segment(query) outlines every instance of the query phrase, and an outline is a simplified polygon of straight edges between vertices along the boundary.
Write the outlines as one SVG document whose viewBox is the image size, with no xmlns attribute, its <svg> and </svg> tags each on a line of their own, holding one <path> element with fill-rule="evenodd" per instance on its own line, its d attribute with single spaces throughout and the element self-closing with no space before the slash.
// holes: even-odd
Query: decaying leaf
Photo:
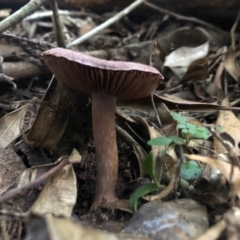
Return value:
<svg viewBox="0 0 240 240">
<path fill-rule="evenodd" d="M 28 134 L 26 139 L 28 143 L 36 147 L 40 147 L 44 148 L 51 149 L 55 148 L 60 139 L 64 133 L 66 127 L 68 123 L 70 113 L 76 100 L 76 93 L 65 86 L 61 82 L 54 78 L 51 83 L 43 99 L 35 120 L 33 125 Z"/>
<path fill-rule="evenodd" d="M 240 139 L 240 133 L 239 135 L 240 129 L 240 123 L 239 119 L 235 116 L 233 112 L 229 110 L 223 110 L 219 111 L 219 114 L 215 124 L 218 126 L 223 127 L 222 131 L 220 131 L 221 136 L 222 136 L 224 141 L 228 141 L 227 137 L 224 139 L 225 133 L 230 136 L 233 140 L 233 141 L 228 142 L 231 144 L 234 151 L 239 157 L 240 153 L 239 147 Z M 220 141 L 215 138 L 214 139 L 214 148 L 217 153 L 219 158 L 226 159 L 226 155 L 227 151 Z M 223 100 L 222 105 L 224 106 L 228 106 L 229 104 L 228 100 L 227 98 Z M 225 155 L 225 157 L 222 156 Z"/>
<path fill-rule="evenodd" d="M 174 72 L 181 78 L 185 75 L 191 63 L 207 56 L 209 49 L 209 42 L 206 42 L 201 45 L 196 47 L 188 47 L 184 46 L 177 49 L 170 54 L 165 58 L 164 67 L 170 67 L 172 70 Z"/>
<path fill-rule="evenodd" d="M 185 27 L 180 29 L 175 30 L 168 35 L 159 38 L 154 45 L 151 59 L 152 61 L 152 65 L 157 68 L 160 69 L 165 66 L 170 67 L 180 78 L 184 76 L 190 64 L 195 61 L 206 57 L 208 53 L 209 49 L 209 41 L 210 37 L 206 30 L 198 27 L 192 28 Z M 159 62 L 158 58 L 161 58 L 164 62 L 162 66 L 158 66 Z"/>
<path fill-rule="evenodd" d="M 4 192 L 5 189 L 14 182 L 17 178 L 26 168 L 24 165 L 23 161 L 21 159 L 15 152 L 13 149 L 1 149 L 0 152 L 0 192 Z"/>
<path fill-rule="evenodd" d="M 23 120 L 27 109 L 27 105 L 24 105 L 24 106 L 10 113 L 5 115 L 1 120 L 0 118 L 0 148 L 4 148 L 6 147 L 21 134 L 21 128 L 23 124 Z"/>
<path fill-rule="evenodd" d="M 214 159 L 209 157 L 194 155 L 185 154 L 185 156 L 189 159 L 193 159 L 197 161 L 201 161 L 202 162 L 210 165 L 211 167 L 219 169 L 221 173 L 225 176 L 229 183 L 232 183 L 233 188 L 239 198 L 240 196 L 240 171 L 238 167 L 237 166 L 233 166 L 229 163 L 221 160 Z M 231 173 L 232 169 L 233 171 L 232 176 Z M 232 182 L 229 180 L 232 179 Z"/>
<path fill-rule="evenodd" d="M 198 59 L 194 61 L 192 61 L 188 67 L 187 71 L 186 72 L 182 78 L 184 80 L 205 80 L 209 77 L 208 68 L 208 60 L 205 56 L 205 58 Z"/>
<path fill-rule="evenodd" d="M 70 164 L 68 167 L 64 168 L 58 173 L 54 176 L 49 179 L 38 199 L 37 198 L 39 191 L 35 189 L 31 190 L 31 194 L 25 195 L 22 197 L 15 197 L 14 200 L 15 204 L 15 208 L 17 207 L 23 211 L 28 211 L 31 205 L 35 202 L 33 209 L 35 211 L 42 214 L 47 212 L 58 215 L 69 216 L 71 213 L 76 200 L 76 179 L 75 174 Z M 2 194 L 8 191 L 25 186 L 42 175 L 50 170 L 61 161 L 62 161 L 63 157 L 61 157 L 53 164 L 48 164 L 27 169 L 22 173 L 14 183 L 7 188 L 0 192 Z M 81 161 L 81 157 L 77 151 L 73 150 L 72 154 L 68 158 L 71 163 L 78 163 Z M 42 182 L 41 185 L 45 185 L 46 182 Z"/>
<path fill-rule="evenodd" d="M 70 217 L 72 213 L 72 210 L 76 202 L 77 196 L 77 183 L 75 173 L 73 169 L 72 165 L 68 165 L 63 168 L 53 177 L 49 180 L 42 190 L 36 201 L 34 203 L 30 211 L 37 214 L 52 214 L 58 216 Z"/>
<path fill-rule="evenodd" d="M 240 52 L 240 46 L 239 44 L 235 50 L 234 50 L 231 48 L 229 48 L 229 49 L 225 55 L 224 64 L 224 66 L 228 73 L 237 81 L 239 80 L 240 74 L 240 58 L 239 60 Z"/>
</svg>

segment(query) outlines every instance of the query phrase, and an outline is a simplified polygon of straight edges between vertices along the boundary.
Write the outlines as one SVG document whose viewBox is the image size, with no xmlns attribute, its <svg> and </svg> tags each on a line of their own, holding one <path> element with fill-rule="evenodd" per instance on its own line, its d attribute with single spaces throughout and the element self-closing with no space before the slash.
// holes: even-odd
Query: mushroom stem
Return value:
<svg viewBox="0 0 240 240">
<path fill-rule="evenodd" d="M 93 133 L 97 159 L 96 163 L 97 167 L 96 186 L 94 199 L 94 203 L 111 202 L 116 200 L 115 193 L 115 188 L 117 180 L 118 174 L 118 156 L 116 136 L 115 123 L 115 110 L 116 98 L 103 93 L 92 93 L 92 113 Z"/>
</svg>

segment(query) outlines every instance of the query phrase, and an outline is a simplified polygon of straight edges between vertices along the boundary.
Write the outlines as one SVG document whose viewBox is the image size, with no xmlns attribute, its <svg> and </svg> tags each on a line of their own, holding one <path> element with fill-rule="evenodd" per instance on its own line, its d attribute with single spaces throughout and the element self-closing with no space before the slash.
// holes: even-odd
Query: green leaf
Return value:
<svg viewBox="0 0 240 240">
<path fill-rule="evenodd" d="M 192 136 L 195 138 L 203 139 L 207 139 L 210 135 L 210 134 L 209 130 L 205 127 L 197 127 L 195 131 L 195 134 Z"/>
<path fill-rule="evenodd" d="M 184 144 L 184 140 L 183 139 L 178 137 L 179 136 L 170 136 L 169 139 L 170 139 L 176 144 Z"/>
<path fill-rule="evenodd" d="M 164 145 L 168 145 L 172 143 L 173 141 L 173 140 L 167 137 L 161 136 L 156 138 L 155 138 L 148 141 L 148 144 L 151 145 L 160 146 Z"/>
<path fill-rule="evenodd" d="M 190 123 L 187 122 L 186 124 L 186 128 L 190 131 L 194 131 L 198 126 L 194 124 Z"/>
<path fill-rule="evenodd" d="M 187 135 L 188 138 L 195 138 L 202 139 L 206 139 L 210 136 L 210 132 L 206 127 L 202 126 L 198 126 L 191 123 L 186 123 L 186 128 L 182 128 L 182 133 Z"/>
<path fill-rule="evenodd" d="M 146 184 L 145 184 L 138 188 L 132 195 L 129 200 L 130 201 L 130 205 L 134 210 L 136 213 L 137 209 L 138 199 L 141 197 L 146 195 L 159 189 L 155 183 L 148 183 Z"/>
<path fill-rule="evenodd" d="M 186 180 L 194 180 L 200 177 L 202 173 L 202 169 L 200 165 L 196 161 L 192 160 L 187 162 L 181 165 L 180 174 L 181 177 Z"/>
<path fill-rule="evenodd" d="M 179 129 L 186 129 L 186 124 L 178 124 L 177 127 Z"/>
<path fill-rule="evenodd" d="M 154 157 L 152 152 L 150 152 L 145 158 L 144 162 L 143 163 L 143 168 L 145 171 L 154 182 L 156 183 L 155 177 L 154 174 Z"/>
<path fill-rule="evenodd" d="M 182 124 L 186 124 L 186 121 L 187 123 L 186 117 L 185 117 L 178 113 L 174 112 L 171 111 L 170 113 L 174 120 L 175 120 L 179 123 Z"/>
</svg>

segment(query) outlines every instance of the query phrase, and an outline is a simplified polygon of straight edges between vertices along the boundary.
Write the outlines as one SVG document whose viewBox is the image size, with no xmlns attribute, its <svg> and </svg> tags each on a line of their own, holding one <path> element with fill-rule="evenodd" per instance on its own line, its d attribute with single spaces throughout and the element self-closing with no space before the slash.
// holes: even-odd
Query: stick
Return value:
<svg viewBox="0 0 240 240">
<path fill-rule="evenodd" d="M 103 23 L 85 34 L 79 38 L 69 43 L 68 44 L 67 46 L 68 48 L 82 43 L 98 33 L 104 29 L 115 23 L 115 22 L 119 20 L 123 17 L 128 14 L 137 7 L 142 4 L 145 0 L 136 0 L 136 1 L 120 12 L 113 17 L 109 19 Z"/>
<path fill-rule="evenodd" d="M 62 32 L 63 26 L 61 22 L 59 17 L 58 6 L 56 0 L 50 0 L 50 3 L 53 14 L 53 18 L 54 30 L 56 37 L 57 44 L 59 47 L 66 48 L 66 44 L 65 43 L 63 31 Z"/>
<path fill-rule="evenodd" d="M 33 13 L 39 8 L 47 2 L 49 0 L 31 0 L 30 2 L 20 9 L 2 21 L 0 23 L 0 34 L 12 27 L 23 20 L 24 18 Z"/>
</svg>

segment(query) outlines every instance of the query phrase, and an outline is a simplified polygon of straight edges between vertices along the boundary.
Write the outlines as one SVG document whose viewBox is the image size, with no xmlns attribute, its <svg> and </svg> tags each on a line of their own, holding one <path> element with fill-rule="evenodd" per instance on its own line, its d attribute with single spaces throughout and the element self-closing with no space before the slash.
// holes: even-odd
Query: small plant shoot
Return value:
<svg viewBox="0 0 240 240">
<path fill-rule="evenodd" d="M 198 179 L 201 175 L 202 173 L 202 169 L 198 162 L 197 162 L 193 160 L 186 162 L 181 165 L 180 174 L 181 178 L 182 178 L 188 181 L 194 180 Z"/>
<path fill-rule="evenodd" d="M 202 126 L 198 126 L 194 124 L 187 122 L 186 118 L 180 114 L 174 112 L 170 112 L 170 113 L 174 120 L 178 122 L 177 128 L 181 131 L 185 138 L 185 139 L 175 136 L 166 137 L 162 136 L 156 138 L 149 141 L 148 142 L 149 145 L 161 146 L 165 145 L 167 146 L 171 144 L 186 145 L 188 144 L 190 140 L 195 138 L 200 139 L 206 139 L 210 136 L 210 132 L 206 127 Z"/>
<path fill-rule="evenodd" d="M 154 183 L 149 183 L 145 184 L 141 186 L 134 192 L 130 198 L 130 206 L 134 209 L 135 213 L 137 210 L 137 206 L 139 198 L 144 196 L 150 193 L 158 190 L 160 188 Z"/>
<path fill-rule="evenodd" d="M 148 145 L 155 146 L 165 146 L 166 148 L 161 152 L 162 157 L 168 150 L 169 145 L 183 145 L 187 146 L 191 139 L 208 139 L 210 135 L 210 132 L 207 127 L 202 126 L 198 126 L 194 124 L 187 121 L 187 118 L 178 113 L 174 112 L 169 112 L 173 118 L 177 123 L 177 127 L 181 132 L 181 137 L 175 135 L 167 137 L 163 136 L 158 137 L 149 141 L 148 140 Z M 130 198 L 130 204 L 136 212 L 137 209 L 137 205 L 139 198 L 140 198 L 152 192 L 166 188 L 163 186 L 156 180 L 155 174 L 154 155 L 150 152 L 146 157 L 143 164 L 143 168 L 153 182 L 144 185 L 140 187 L 134 192 Z M 198 162 L 192 160 L 182 164 L 180 170 L 180 177 L 188 181 L 196 180 L 200 177 L 202 173 L 202 169 Z M 215 127 L 216 130 L 221 130 L 222 128 Z"/>
</svg>

